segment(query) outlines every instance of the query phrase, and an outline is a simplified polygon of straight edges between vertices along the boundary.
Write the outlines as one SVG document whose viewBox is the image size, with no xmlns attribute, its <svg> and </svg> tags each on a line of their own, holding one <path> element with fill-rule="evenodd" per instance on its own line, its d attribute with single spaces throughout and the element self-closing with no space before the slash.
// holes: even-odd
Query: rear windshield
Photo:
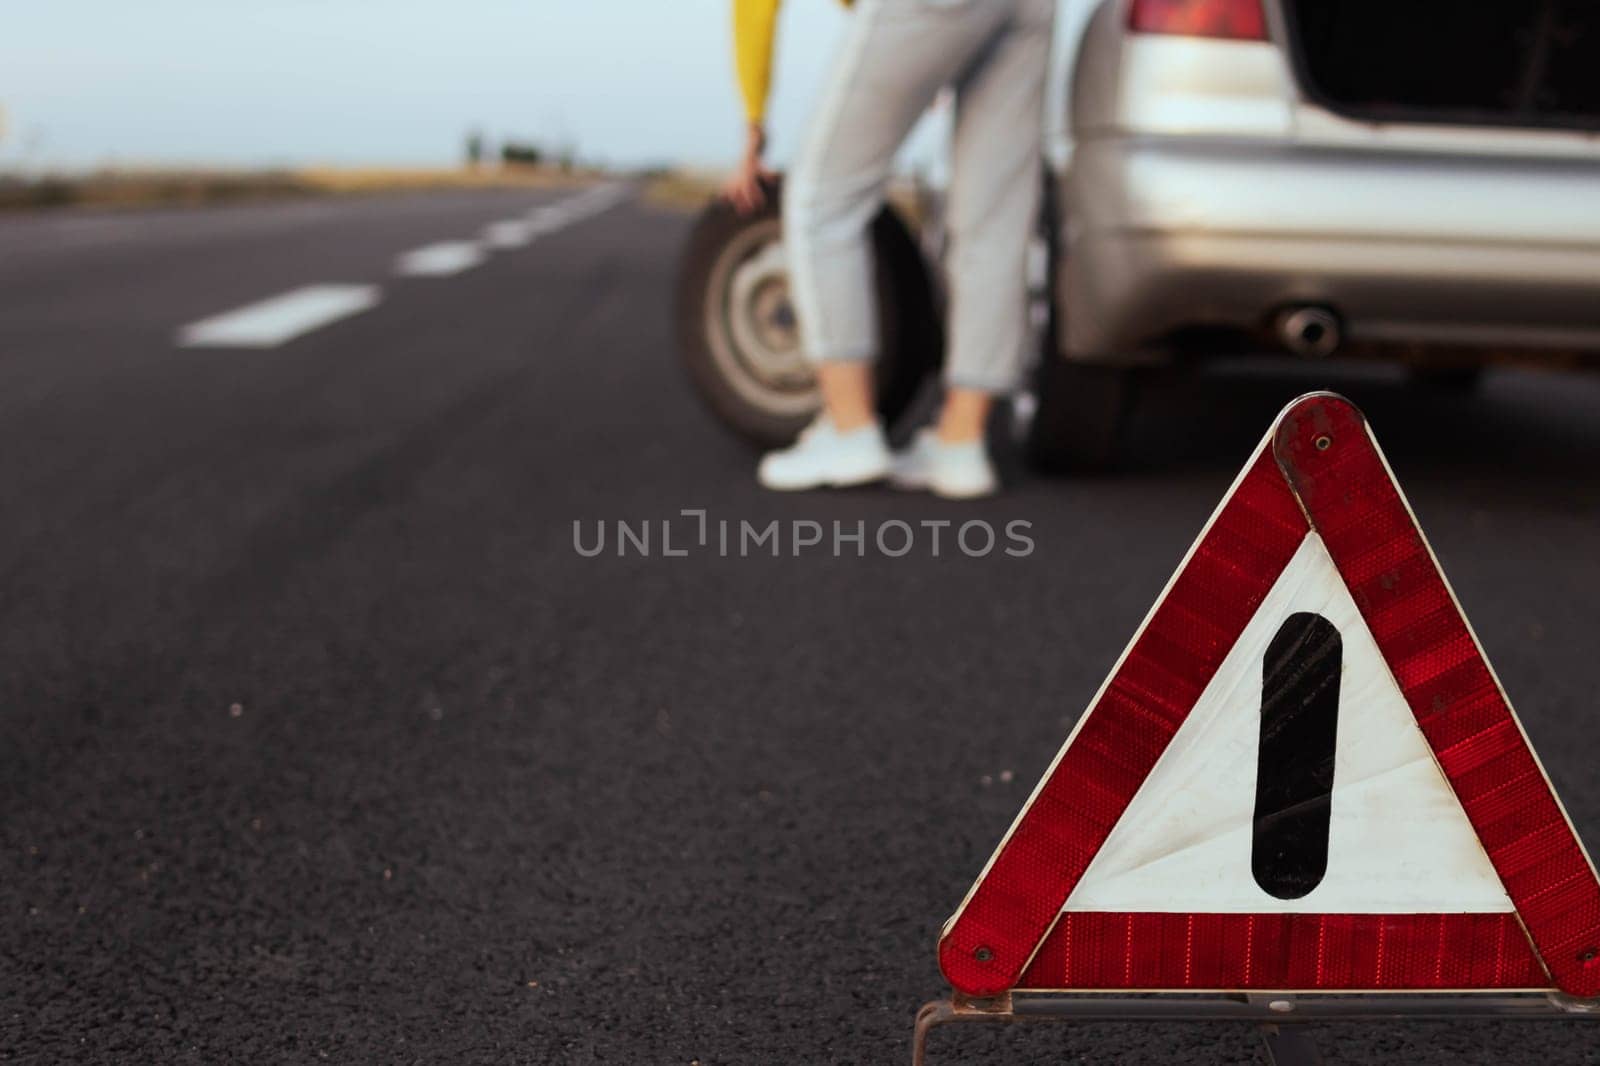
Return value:
<svg viewBox="0 0 1600 1066">
<path fill-rule="evenodd" d="M 1337 111 L 1373 119 L 1600 128 L 1600 0 L 1284 0 L 1301 78 L 1311 96 Z"/>
</svg>

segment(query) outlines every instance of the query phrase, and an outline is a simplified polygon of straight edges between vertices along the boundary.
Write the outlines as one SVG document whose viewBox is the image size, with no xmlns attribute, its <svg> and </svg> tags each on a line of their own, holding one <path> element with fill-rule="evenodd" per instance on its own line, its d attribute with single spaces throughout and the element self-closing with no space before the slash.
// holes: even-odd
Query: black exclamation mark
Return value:
<svg viewBox="0 0 1600 1066">
<path fill-rule="evenodd" d="M 1309 894 L 1323 879 L 1327 867 L 1343 643 L 1337 629 L 1326 619 L 1314 613 L 1297 613 L 1286 619 L 1269 645 L 1263 664 L 1263 687 L 1251 871 L 1260 888 L 1278 899 L 1297 899 Z"/>
</svg>

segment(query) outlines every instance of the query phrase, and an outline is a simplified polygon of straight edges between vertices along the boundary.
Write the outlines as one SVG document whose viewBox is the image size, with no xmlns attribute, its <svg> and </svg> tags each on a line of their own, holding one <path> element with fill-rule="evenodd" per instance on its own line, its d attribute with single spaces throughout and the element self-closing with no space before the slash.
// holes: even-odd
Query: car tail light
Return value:
<svg viewBox="0 0 1600 1066">
<path fill-rule="evenodd" d="M 1264 13 L 1261 0 L 1132 0 L 1129 27 L 1134 32 L 1240 40 L 1267 40 Z"/>
</svg>

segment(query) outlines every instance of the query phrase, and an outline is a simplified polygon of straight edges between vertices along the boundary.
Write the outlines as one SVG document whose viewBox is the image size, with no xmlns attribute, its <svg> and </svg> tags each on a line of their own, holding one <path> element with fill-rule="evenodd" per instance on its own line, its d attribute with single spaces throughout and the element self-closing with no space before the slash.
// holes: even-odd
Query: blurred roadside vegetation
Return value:
<svg viewBox="0 0 1600 1066">
<path fill-rule="evenodd" d="M 600 170 L 527 161 L 509 161 L 496 165 L 454 168 L 313 168 L 255 171 L 167 169 L 107 169 L 79 175 L 0 176 L 0 211 L 44 208 L 185 206 L 345 194 L 487 188 L 549 188 L 584 184 L 604 175 Z"/>
<path fill-rule="evenodd" d="M 646 202 L 665 209 L 683 212 L 697 212 L 719 195 L 727 172 L 670 168 L 659 168 L 644 173 L 643 195 Z M 930 209 L 926 188 L 908 176 L 891 181 L 887 193 L 888 200 L 914 228 L 919 228 L 928 220 Z"/>
<path fill-rule="evenodd" d="M 60 208 L 121 208 L 195 206 L 342 195 L 495 188 L 560 188 L 581 186 L 608 177 L 628 176 L 641 180 L 643 200 L 657 208 L 684 213 L 697 212 L 719 194 L 724 172 L 659 166 L 623 174 L 518 151 L 521 146 L 509 144 L 501 148 L 502 161 L 451 168 L 308 168 L 273 170 L 107 169 L 76 175 L 17 176 L 0 173 L 0 212 Z M 915 224 L 923 216 L 922 199 L 908 181 L 893 183 L 889 199 Z"/>
<path fill-rule="evenodd" d="M 695 171 L 671 168 L 660 168 L 645 174 L 644 199 L 653 205 L 671 210 L 686 212 L 698 211 L 719 193 L 720 185 L 727 175 L 703 171 Z"/>
</svg>

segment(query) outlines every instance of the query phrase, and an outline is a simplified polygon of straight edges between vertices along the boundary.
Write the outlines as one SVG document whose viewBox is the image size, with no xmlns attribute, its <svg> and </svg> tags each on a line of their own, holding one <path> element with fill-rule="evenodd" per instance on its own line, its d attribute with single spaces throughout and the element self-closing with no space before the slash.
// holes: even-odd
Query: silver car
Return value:
<svg viewBox="0 0 1600 1066">
<path fill-rule="evenodd" d="M 1311 358 L 1343 353 L 1388 357 L 1461 374 L 1508 352 L 1600 352 L 1600 6 L 1588 0 L 1489 0 L 1395 3 L 1390 0 L 1107 0 L 1089 6 L 1071 77 L 1068 161 L 1056 178 L 1061 206 L 1055 288 L 1059 351 L 1071 364 L 1106 367 L 1263 345 Z M 1085 404 L 1113 401 L 1117 383 L 1085 369 L 1058 387 L 1088 392 L 1076 402 L 1045 395 L 1040 418 L 1083 416 Z"/>
<path fill-rule="evenodd" d="M 1346 354 L 1404 361 L 1420 373 L 1468 383 L 1483 363 L 1515 354 L 1551 359 L 1600 352 L 1600 5 L 1589 0 L 1063 0 L 1060 96 L 1053 129 L 1040 293 L 1049 322 L 1036 384 L 1018 405 L 1031 412 L 1031 452 L 1047 465 L 1104 463 L 1146 366 L 1195 364 L 1210 353 L 1275 352 L 1310 358 Z M 784 438 L 815 406 L 814 386 L 796 348 L 774 220 L 735 220 L 713 208 L 698 226 L 678 295 L 686 358 L 702 392 L 724 420 L 763 442 Z M 887 217 L 878 223 L 886 416 L 904 407 L 911 381 L 933 369 L 938 272 L 908 256 L 900 227 Z"/>
</svg>

